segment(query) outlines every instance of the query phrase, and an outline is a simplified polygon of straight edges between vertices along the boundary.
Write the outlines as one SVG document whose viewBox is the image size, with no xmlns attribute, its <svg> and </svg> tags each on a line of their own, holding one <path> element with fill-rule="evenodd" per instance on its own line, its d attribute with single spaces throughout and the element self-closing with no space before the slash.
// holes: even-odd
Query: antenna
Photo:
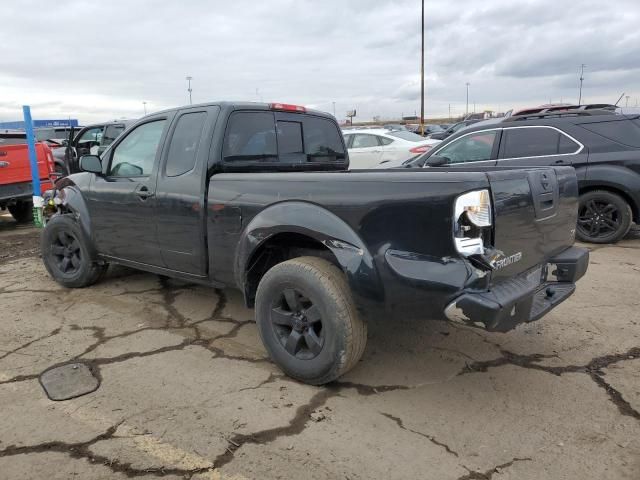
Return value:
<svg viewBox="0 0 640 480">
<path fill-rule="evenodd" d="M 618 104 L 625 95 L 625 92 L 623 92 L 615 103 L 616 104 L 614 104 L 617 108 Z"/>
</svg>

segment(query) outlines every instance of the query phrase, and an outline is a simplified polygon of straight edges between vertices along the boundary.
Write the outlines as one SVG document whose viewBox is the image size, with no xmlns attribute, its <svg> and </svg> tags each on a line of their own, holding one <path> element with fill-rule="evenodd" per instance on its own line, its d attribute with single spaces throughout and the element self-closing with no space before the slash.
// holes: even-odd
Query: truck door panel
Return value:
<svg viewBox="0 0 640 480">
<path fill-rule="evenodd" d="M 161 148 L 161 141 L 168 122 L 166 117 L 160 117 L 138 126 L 120 141 L 102 162 L 109 162 L 106 174 L 95 177 L 90 190 L 89 203 L 94 241 L 98 250 L 105 255 L 155 266 L 164 266 L 158 246 L 155 221 L 156 189 L 156 179 Z"/>
<path fill-rule="evenodd" d="M 170 130 L 168 146 L 163 154 L 162 165 L 158 176 L 155 220 L 158 234 L 158 242 L 162 258 L 167 268 L 190 274 L 204 276 L 207 270 L 205 223 L 206 212 L 205 207 L 206 164 L 213 130 L 219 111 L 219 107 L 206 107 L 183 110 L 180 111 Z"/>
</svg>

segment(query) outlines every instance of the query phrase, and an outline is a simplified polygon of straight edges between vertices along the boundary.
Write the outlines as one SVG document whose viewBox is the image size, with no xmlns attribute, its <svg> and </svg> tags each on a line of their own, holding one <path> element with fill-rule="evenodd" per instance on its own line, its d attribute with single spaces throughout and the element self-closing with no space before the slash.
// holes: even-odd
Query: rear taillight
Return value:
<svg viewBox="0 0 640 480">
<path fill-rule="evenodd" d="M 415 147 L 410 149 L 410 152 L 413 153 L 419 154 L 424 153 L 430 150 L 431 150 L 432 146 L 428 145 L 422 145 L 424 146 Z"/>
<path fill-rule="evenodd" d="M 466 193 L 460 196 L 456 199 L 454 211 L 454 242 L 459 253 L 464 256 L 483 254 L 487 239 L 490 234 L 490 228 L 492 224 L 492 217 L 490 193 L 486 189 Z"/>
<path fill-rule="evenodd" d="M 306 108 L 303 106 L 290 104 L 278 103 L 270 103 L 269 108 L 273 110 L 285 111 L 298 112 L 306 112 Z"/>
</svg>

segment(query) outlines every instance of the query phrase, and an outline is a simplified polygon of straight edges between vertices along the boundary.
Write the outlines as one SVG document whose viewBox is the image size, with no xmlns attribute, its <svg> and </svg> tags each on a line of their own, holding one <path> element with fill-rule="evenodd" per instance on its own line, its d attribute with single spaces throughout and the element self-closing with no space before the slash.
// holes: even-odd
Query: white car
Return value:
<svg viewBox="0 0 640 480">
<path fill-rule="evenodd" d="M 426 139 L 409 131 L 401 130 L 375 129 L 365 129 L 361 130 L 342 130 L 348 150 L 350 162 L 349 169 L 365 169 L 384 168 L 399 165 L 404 161 L 427 152 L 441 141 Z"/>
</svg>

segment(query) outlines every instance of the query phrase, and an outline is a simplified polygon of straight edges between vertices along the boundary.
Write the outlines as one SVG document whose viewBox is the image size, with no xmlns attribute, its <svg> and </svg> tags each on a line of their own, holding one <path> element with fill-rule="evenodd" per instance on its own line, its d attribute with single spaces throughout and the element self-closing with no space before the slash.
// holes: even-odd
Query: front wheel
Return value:
<svg viewBox="0 0 640 480">
<path fill-rule="evenodd" d="M 48 221 L 41 237 L 41 249 L 43 262 L 51 277 L 63 286 L 71 288 L 79 288 L 89 286 L 96 282 L 107 269 L 107 265 L 102 265 L 93 261 L 90 255 L 89 250 L 81 230 L 76 221 L 68 215 L 58 215 Z"/>
<path fill-rule="evenodd" d="M 334 380 L 354 367 L 363 354 L 366 343 L 366 325 L 359 316 L 351 296 L 349 287 L 342 272 L 328 261 L 315 257 L 300 257 L 275 265 L 261 279 L 256 296 L 256 319 L 262 341 L 271 358 L 287 375 L 309 384 L 320 385 Z"/>
<path fill-rule="evenodd" d="M 631 226 L 632 218 L 632 212 L 630 206 L 623 198 L 616 194 L 605 190 L 594 190 L 581 195 L 579 201 L 577 230 L 576 235 L 578 239 L 584 242 L 603 244 L 616 242 L 622 239 L 628 232 Z"/>
</svg>

